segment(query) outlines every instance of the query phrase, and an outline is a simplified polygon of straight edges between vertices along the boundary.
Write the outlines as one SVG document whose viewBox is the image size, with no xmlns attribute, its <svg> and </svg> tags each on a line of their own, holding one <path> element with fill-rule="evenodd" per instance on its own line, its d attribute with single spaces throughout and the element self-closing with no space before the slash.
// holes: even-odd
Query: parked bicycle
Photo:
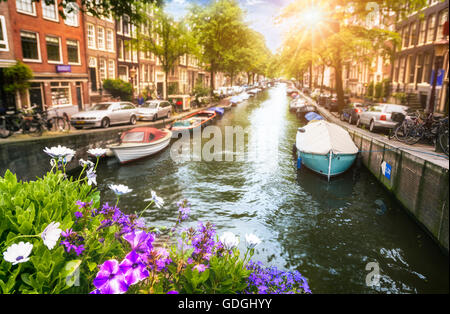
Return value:
<svg viewBox="0 0 450 314">
<path fill-rule="evenodd" d="M 413 115 L 407 116 L 400 114 L 393 118 L 399 123 L 390 134 L 389 138 L 393 137 L 399 141 L 411 145 L 415 144 L 422 140 L 430 142 L 435 146 L 439 145 L 445 154 L 449 155 L 448 138 L 448 117 L 442 118 L 436 117 L 431 113 L 424 118 L 422 114 L 418 111 Z"/>
</svg>

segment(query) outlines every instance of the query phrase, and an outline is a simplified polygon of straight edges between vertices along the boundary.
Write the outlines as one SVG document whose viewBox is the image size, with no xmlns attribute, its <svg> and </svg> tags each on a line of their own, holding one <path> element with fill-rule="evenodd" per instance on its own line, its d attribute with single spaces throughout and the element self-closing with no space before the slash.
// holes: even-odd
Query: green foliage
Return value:
<svg viewBox="0 0 450 314">
<path fill-rule="evenodd" d="M 26 240 L 34 245 L 30 262 L 13 266 L 2 258 L 0 265 L 0 288 L 2 293 L 59 293 L 71 288 L 66 283 L 65 269 L 68 257 L 62 246 L 57 245 L 50 251 L 39 236 L 13 240 L 16 237 L 26 235 L 40 235 L 51 222 L 60 222 L 60 229 L 65 230 L 72 227 L 74 222 L 73 215 L 77 209 L 76 200 L 92 201 L 97 205 L 99 200 L 99 192 L 91 193 L 91 187 L 86 184 L 78 185 L 70 180 L 65 180 L 62 172 L 48 173 L 44 178 L 28 182 L 21 182 L 8 170 L 3 178 L 0 178 L 0 240 L 2 251 L 4 251 L 6 243 L 11 244 Z"/>
<path fill-rule="evenodd" d="M 406 93 L 401 92 L 397 92 L 392 95 L 398 102 L 402 104 L 406 103 L 407 97 Z"/>
<path fill-rule="evenodd" d="M 103 88 L 108 92 L 115 98 L 118 97 L 122 100 L 127 101 L 131 100 L 133 93 L 133 88 L 131 83 L 123 81 L 124 80 L 118 79 L 107 79 L 103 81 Z"/>
<path fill-rule="evenodd" d="M 18 60 L 14 66 L 8 67 L 4 69 L 4 77 L 5 83 L 3 86 L 4 91 L 7 93 L 14 94 L 17 92 L 23 92 L 27 90 L 30 85 L 29 81 L 33 78 L 33 73 L 29 66 L 25 64 Z"/>
<path fill-rule="evenodd" d="M 367 88 L 366 95 L 366 96 L 371 97 L 375 96 L 374 95 L 374 91 L 375 85 L 373 81 L 371 82 L 370 82 Z"/>
<path fill-rule="evenodd" d="M 383 87 L 383 83 L 381 82 L 377 82 L 375 85 L 375 91 L 374 98 L 376 99 L 380 99 L 382 97 Z"/>
</svg>

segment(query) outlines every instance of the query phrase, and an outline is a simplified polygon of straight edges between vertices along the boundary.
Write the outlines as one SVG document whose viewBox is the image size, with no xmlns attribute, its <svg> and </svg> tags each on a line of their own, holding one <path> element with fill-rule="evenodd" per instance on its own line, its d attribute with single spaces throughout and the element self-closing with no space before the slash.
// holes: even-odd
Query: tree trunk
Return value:
<svg viewBox="0 0 450 314">
<path fill-rule="evenodd" d="M 215 87 L 214 80 L 214 71 L 215 70 L 211 69 L 210 74 L 210 80 L 211 96 L 215 95 L 214 94 Z"/>
<path fill-rule="evenodd" d="M 232 84 L 229 86 L 233 86 L 234 75 L 233 71 L 230 75 L 230 80 L 231 80 L 230 84 Z"/>
<path fill-rule="evenodd" d="M 309 88 L 311 92 L 312 90 L 312 83 L 313 79 L 312 72 L 312 61 L 310 62 L 309 71 Z"/>
<path fill-rule="evenodd" d="M 168 97 L 168 76 L 169 72 L 165 72 L 165 86 L 164 86 L 162 98 L 165 99 L 169 98 Z"/>
<path fill-rule="evenodd" d="M 322 68 L 322 76 L 321 80 L 320 93 L 321 94 L 322 92 L 324 81 L 325 65 L 323 65 Z"/>
<path fill-rule="evenodd" d="M 340 51 L 338 48 L 336 59 L 335 69 L 336 89 L 338 104 L 338 110 L 339 110 L 343 109 L 345 105 L 344 94 L 343 86 L 342 73 L 342 61 L 340 57 Z"/>
</svg>

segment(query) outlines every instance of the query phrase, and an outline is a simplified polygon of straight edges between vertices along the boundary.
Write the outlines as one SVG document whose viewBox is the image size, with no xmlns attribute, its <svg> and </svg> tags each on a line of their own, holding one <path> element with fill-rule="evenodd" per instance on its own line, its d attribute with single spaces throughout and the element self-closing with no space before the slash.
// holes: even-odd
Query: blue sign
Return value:
<svg viewBox="0 0 450 314">
<path fill-rule="evenodd" d="M 71 66 L 69 65 L 56 65 L 56 72 L 58 73 L 71 72 Z"/>
<path fill-rule="evenodd" d="M 384 160 L 383 163 L 381 165 L 382 174 L 388 179 L 390 180 L 391 178 L 392 166 L 386 162 Z"/>
<path fill-rule="evenodd" d="M 438 72 L 436 84 L 436 86 L 442 86 L 445 73 L 445 70 L 443 69 L 439 69 Z M 431 75 L 430 81 L 430 85 L 433 85 L 434 79 L 435 71 L 433 68 Z"/>
</svg>

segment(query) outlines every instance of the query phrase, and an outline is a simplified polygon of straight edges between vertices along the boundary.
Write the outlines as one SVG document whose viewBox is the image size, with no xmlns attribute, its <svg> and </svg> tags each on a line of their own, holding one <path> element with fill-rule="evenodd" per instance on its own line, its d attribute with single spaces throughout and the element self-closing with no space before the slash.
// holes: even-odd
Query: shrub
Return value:
<svg viewBox="0 0 450 314">
<path fill-rule="evenodd" d="M 119 98 L 124 101 L 128 101 L 132 99 L 133 93 L 133 89 L 132 84 L 124 81 L 120 79 L 107 79 L 103 81 L 103 88 L 115 98 Z"/>
<path fill-rule="evenodd" d="M 33 73 L 29 66 L 19 61 L 13 66 L 4 69 L 4 83 L 3 88 L 6 93 L 13 94 L 17 92 L 25 92 L 30 86 L 29 82 L 33 77 Z"/>
</svg>

